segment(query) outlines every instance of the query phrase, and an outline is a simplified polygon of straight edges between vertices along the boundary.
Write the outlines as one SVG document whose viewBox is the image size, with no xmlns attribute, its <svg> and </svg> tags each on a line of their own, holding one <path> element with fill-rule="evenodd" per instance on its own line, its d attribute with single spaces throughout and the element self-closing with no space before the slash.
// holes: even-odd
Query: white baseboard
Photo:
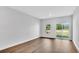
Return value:
<svg viewBox="0 0 79 59">
<path fill-rule="evenodd" d="M 10 45 L 6 46 L 7 47 L 0 48 L 0 50 L 3 50 L 14 46 L 27 42 L 33 40 L 37 38 L 38 38 L 40 37 L 36 37 L 23 41 Z"/>
<path fill-rule="evenodd" d="M 79 49 L 75 41 L 73 39 L 73 42 L 78 52 L 79 52 Z"/>
</svg>

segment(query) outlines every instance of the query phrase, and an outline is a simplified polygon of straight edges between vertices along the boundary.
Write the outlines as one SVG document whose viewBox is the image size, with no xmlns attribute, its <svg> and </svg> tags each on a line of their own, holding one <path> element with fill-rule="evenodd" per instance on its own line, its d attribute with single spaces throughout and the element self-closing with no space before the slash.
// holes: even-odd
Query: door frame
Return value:
<svg viewBox="0 0 79 59">
<path fill-rule="evenodd" d="M 69 23 L 69 38 L 65 38 L 61 37 L 61 38 L 56 36 L 57 39 L 68 40 L 72 40 L 72 37 L 71 39 L 72 35 L 71 33 L 72 31 L 72 26 L 71 25 L 73 24 Z M 56 29 L 56 25 L 59 24 L 64 24 L 65 22 L 61 23 L 56 23 L 55 26 L 55 32 L 57 36 Z M 63 29 L 62 30 L 63 32 Z"/>
</svg>

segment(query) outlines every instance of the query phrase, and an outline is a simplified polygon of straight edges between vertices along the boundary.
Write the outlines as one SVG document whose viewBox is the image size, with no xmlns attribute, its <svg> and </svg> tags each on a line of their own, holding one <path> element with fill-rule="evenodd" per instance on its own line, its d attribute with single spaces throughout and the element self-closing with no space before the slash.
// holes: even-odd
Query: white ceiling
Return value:
<svg viewBox="0 0 79 59">
<path fill-rule="evenodd" d="M 35 17 L 40 19 L 49 18 L 55 17 L 66 16 L 72 15 L 76 7 L 74 6 L 12 6 L 9 8 L 12 8 L 20 11 Z"/>
</svg>

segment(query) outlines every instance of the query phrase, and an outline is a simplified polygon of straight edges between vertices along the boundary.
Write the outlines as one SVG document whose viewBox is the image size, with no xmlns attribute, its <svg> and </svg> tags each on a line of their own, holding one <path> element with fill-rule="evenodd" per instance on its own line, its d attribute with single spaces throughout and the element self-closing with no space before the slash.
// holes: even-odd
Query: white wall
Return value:
<svg viewBox="0 0 79 59">
<path fill-rule="evenodd" d="M 72 16 L 66 16 L 64 17 L 60 17 L 48 19 L 45 19 L 41 20 L 41 36 L 44 37 L 56 38 L 56 23 L 62 23 L 65 22 L 63 23 L 68 22 L 70 23 L 70 28 L 71 26 L 71 22 L 72 24 L 71 19 L 72 21 Z M 46 24 L 51 24 L 52 26 L 51 30 L 49 34 L 48 35 L 45 31 Z M 70 29 L 70 33 L 71 35 L 71 27 Z M 71 36 L 70 35 L 70 40 L 71 40 Z"/>
<path fill-rule="evenodd" d="M 73 15 L 73 41 L 75 45 L 79 52 L 79 7 L 77 7 Z"/>
<path fill-rule="evenodd" d="M 40 28 L 40 21 L 36 18 L 32 17 L 28 15 L 15 10 L 11 9 L 7 7 L 0 7 L 0 49 L 3 49 L 17 44 L 23 42 L 28 41 L 32 39 L 34 39 L 40 36 L 40 32 L 39 34 Z"/>
</svg>

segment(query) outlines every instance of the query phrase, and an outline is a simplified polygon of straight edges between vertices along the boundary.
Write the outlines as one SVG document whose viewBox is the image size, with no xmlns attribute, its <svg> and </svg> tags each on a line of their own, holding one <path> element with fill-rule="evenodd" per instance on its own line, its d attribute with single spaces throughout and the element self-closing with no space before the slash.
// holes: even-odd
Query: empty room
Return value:
<svg viewBox="0 0 79 59">
<path fill-rule="evenodd" d="M 0 53 L 78 53 L 79 51 L 79 7 L 77 6 L 0 6 Z"/>
</svg>

